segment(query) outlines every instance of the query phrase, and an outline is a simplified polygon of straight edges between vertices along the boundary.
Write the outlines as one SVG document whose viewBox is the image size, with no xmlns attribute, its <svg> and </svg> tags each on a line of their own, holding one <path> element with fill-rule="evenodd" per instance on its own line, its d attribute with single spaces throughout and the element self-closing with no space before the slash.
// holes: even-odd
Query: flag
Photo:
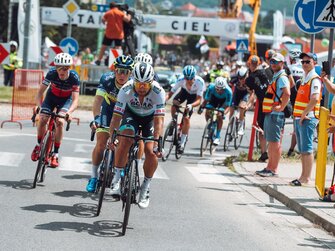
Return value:
<svg viewBox="0 0 335 251">
<path fill-rule="evenodd" d="M 29 37 L 28 58 L 28 62 L 40 63 L 41 55 L 40 57 L 41 51 L 41 33 L 40 14 L 39 10 L 40 10 L 39 0 L 31 0 L 30 20 L 29 31 Z M 25 12 L 26 0 L 19 0 L 18 21 L 19 46 L 18 55 L 21 58 L 23 58 L 24 32 L 25 16 Z"/>
<path fill-rule="evenodd" d="M 201 36 L 197 44 L 196 43 L 196 48 L 201 48 L 199 47 L 205 44 L 207 44 L 207 41 L 204 35 L 201 35 Z"/>
</svg>

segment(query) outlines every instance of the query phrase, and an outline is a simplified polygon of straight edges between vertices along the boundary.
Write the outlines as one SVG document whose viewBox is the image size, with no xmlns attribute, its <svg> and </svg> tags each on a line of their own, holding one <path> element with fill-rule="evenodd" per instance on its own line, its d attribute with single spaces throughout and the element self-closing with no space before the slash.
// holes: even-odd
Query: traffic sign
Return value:
<svg viewBox="0 0 335 251">
<path fill-rule="evenodd" d="M 72 56 L 76 55 L 79 49 L 78 41 L 71 37 L 67 37 L 63 39 L 60 42 L 59 46 L 63 48 L 64 48 L 65 52 L 66 51 Z"/>
<path fill-rule="evenodd" d="M 333 0 L 318 0 L 317 4 L 315 5 L 314 16 L 314 26 L 335 28 L 335 1 Z"/>
<path fill-rule="evenodd" d="M 10 62 L 10 57 L 9 59 L 10 51 L 10 47 L 9 43 L 0 43 L 0 64 L 9 64 Z"/>
<path fill-rule="evenodd" d="M 63 49 L 61 47 L 57 46 L 51 46 L 50 48 L 49 46 L 48 55 L 48 65 L 50 66 L 54 66 L 54 62 L 53 62 L 56 55 L 63 52 Z"/>
<path fill-rule="evenodd" d="M 76 12 L 80 10 L 80 8 L 78 4 L 73 0 L 70 0 L 66 2 L 63 6 L 63 8 L 70 17 L 72 17 Z"/>
<path fill-rule="evenodd" d="M 236 51 L 239 52 L 248 52 L 248 40 L 246 39 L 237 39 L 236 42 Z"/>
<path fill-rule="evenodd" d="M 97 12 L 106 12 L 110 10 L 110 9 L 109 5 L 99 4 L 93 4 L 91 8 L 92 11 Z"/>
<path fill-rule="evenodd" d="M 294 11 L 294 18 L 297 25 L 303 32 L 312 34 L 320 32 L 324 29 L 322 28 L 314 25 L 314 18 L 313 14 L 314 12 L 314 8 L 316 4 L 316 0 L 300 0 L 295 4 Z"/>
<path fill-rule="evenodd" d="M 109 54 L 109 60 L 108 65 L 110 69 L 111 67 L 114 62 L 116 58 L 122 55 L 123 55 L 123 53 L 122 49 L 110 49 Z"/>
</svg>

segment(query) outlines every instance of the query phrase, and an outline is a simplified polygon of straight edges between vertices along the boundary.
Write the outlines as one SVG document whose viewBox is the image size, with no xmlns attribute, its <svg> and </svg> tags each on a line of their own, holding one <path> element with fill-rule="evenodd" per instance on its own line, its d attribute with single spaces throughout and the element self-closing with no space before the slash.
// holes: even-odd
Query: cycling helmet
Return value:
<svg viewBox="0 0 335 251">
<path fill-rule="evenodd" d="M 247 74 L 248 70 L 246 67 L 240 67 L 242 68 L 238 69 L 237 73 L 237 77 L 240 78 L 245 78 Z"/>
<path fill-rule="evenodd" d="M 217 68 L 221 67 L 221 69 L 224 65 L 224 62 L 221 60 L 219 60 L 216 64 Z"/>
<path fill-rule="evenodd" d="M 135 81 L 143 83 L 150 83 L 153 81 L 154 77 L 154 70 L 152 66 L 150 64 L 141 62 L 143 63 L 140 63 L 136 64 L 134 69 L 133 74 Z"/>
<path fill-rule="evenodd" d="M 251 55 L 248 60 L 248 62 L 252 64 L 256 64 L 259 65 L 260 63 L 260 58 L 256 55 Z"/>
<path fill-rule="evenodd" d="M 69 66 L 73 65 L 73 61 L 72 56 L 67 53 L 60 53 L 56 55 L 54 59 L 54 65 L 57 66 Z"/>
<path fill-rule="evenodd" d="M 188 80 L 192 80 L 195 76 L 197 71 L 196 71 L 195 67 L 191 65 L 188 65 L 184 67 L 183 72 L 184 77 Z"/>
<path fill-rule="evenodd" d="M 215 88 L 221 90 L 226 89 L 228 85 L 227 80 L 226 78 L 222 77 L 217 77 L 215 80 Z"/>
<path fill-rule="evenodd" d="M 269 59 L 273 58 L 272 57 L 276 52 L 272 49 L 268 49 L 265 53 L 265 58 L 269 60 Z"/>
<path fill-rule="evenodd" d="M 151 65 L 153 64 L 153 60 L 151 56 L 147 53 L 138 53 L 135 57 L 134 61 L 136 62 L 134 63 L 142 62 L 147 63 Z"/>
<path fill-rule="evenodd" d="M 115 59 L 114 63 L 113 63 L 115 68 L 120 68 L 132 70 L 134 67 L 134 60 L 129 56 L 121 55 Z"/>
<path fill-rule="evenodd" d="M 12 40 L 12 41 L 9 42 L 10 47 L 11 46 L 16 46 L 14 47 L 18 48 L 18 43 L 17 42 Z"/>
<path fill-rule="evenodd" d="M 289 57 L 292 59 L 299 58 L 301 53 L 301 50 L 295 48 L 295 49 L 290 50 L 289 53 Z"/>
</svg>

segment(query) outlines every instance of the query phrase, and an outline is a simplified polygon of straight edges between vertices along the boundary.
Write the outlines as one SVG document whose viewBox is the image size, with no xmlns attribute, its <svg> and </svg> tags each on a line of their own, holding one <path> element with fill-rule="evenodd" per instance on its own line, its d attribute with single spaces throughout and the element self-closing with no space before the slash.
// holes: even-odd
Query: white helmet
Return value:
<svg viewBox="0 0 335 251">
<path fill-rule="evenodd" d="M 73 65 L 73 61 L 72 56 L 67 53 L 60 53 L 55 56 L 54 61 L 55 66 L 69 66 Z"/>
<path fill-rule="evenodd" d="M 238 68 L 237 75 L 237 77 L 240 78 L 244 78 L 246 76 L 248 69 L 247 68 L 242 66 L 239 70 Z"/>
<path fill-rule="evenodd" d="M 221 90 L 226 89 L 228 85 L 227 80 L 226 78 L 222 77 L 217 77 L 215 80 L 215 88 Z"/>
<path fill-rule="evenodd" d="M 16 46 L 14 47 L 18 48 L 18 43 L 17 42 L 12 40 L 12 41 L 9 42 L 10 47 L 11 46 Z"/>
<path fill-rule="evenodd" d="M 134 61 L 136 62 L 134 63 L 142 62 L 147 63 L 151 65 L 153 64 L 153 60 L 151 56 L 152 55 L 150 55 L 147 53 L 138 53 L 135 57 Z"/>
<path fill-rule="evenodd" d="M 150 64 L 141 62 L 143 63 L 137 63 L 133 71 L 133 74 L 135 81 L 145 83 L 150 83 L 153 81 L 154 77 L 154 70 L 152 66 Z"/>
<path fill-rule="evenodd" d="M 292 59 L 299 58 L 301 53 L 301 50 L 296 48 L 295 48 L 289 51 L 289 57 Z"/>
</svg>

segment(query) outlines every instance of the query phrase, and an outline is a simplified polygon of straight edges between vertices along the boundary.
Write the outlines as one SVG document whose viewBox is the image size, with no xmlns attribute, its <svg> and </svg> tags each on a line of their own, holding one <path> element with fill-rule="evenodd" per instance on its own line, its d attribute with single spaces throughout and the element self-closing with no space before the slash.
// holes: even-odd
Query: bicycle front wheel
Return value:
<svg viewBox="0 0 335 251">
<path fill-rule="evenodd" d="M 33 182 L 32 188 L 36 188 L 37 182 L 40 182 L 44 180 L 44 176 L 45 168 L 47 163 L 46 163 L 48 156 L 49 153 L 48 152 L 49 145 L 51 141 L 50 133 L 48 132 L 47 132 L 44 137 L 42 141 L 40 147 L 41 145 L 40 156 L 37 165 Z"/>
<path fill-rule="evenodd" d="M 124 217 L 123 221 L 122 230 L 122 235 L 125 235 L 129 219 L 130 212 L 132 201 L 135 201 L 136 191 L 135 193 L 136 177 L 137 164 L 138 166 L 137 160 L 132 159 L 129 165 L 127 174 L 125 178 L 125 184 L 124 182 L 125 187 L 124 191 L 125 199 Z"/>
<path fill-rule="evenodd" d="M 239 136 L 238 130 L 239 132 L 239 126 L 243 127 L 243 131 L 245 132 L 245 124 L 244 120 L 242 125 L 240 125 L 240 122 L 236 121 L 235 135 L 234 142 L 234 147 L 236 151 L 240 146 L 243 139 L 244 134 L 240 135 Z"/>
<path fill-rule="evenodd" d="M 226 130 L 225 136 L 224 139 L 224 151 L 227 151 L 229 149 L 229 145 L 231 144 L 233 140 L 234 128 L 235 124 L 235 120 L 234 115 L 229 121 L 228 126 Z"/>
<path fill-rule="evenodd" d="M 165 131 L 163 141 L 164 156 L 162 158 L 163 161 L 166 161 L 168 158 L 173 148 L 175 140 L 174 134 L 175 128 L 174 122 L 172 120 L 168 125 Z"/>
<path fill-rule="evenodd" d="M 204 131 L 202 137 L 200 149 L 200 157 L 203 157 L 205 152 L 206 152 L 208 145 L 210 144 L 211 130 L 212 125 L 211 120 L 208 120 L 205 126 Z"/>
<path fill-rule="evenodd" d="M 210 146 L 210 155 L 212 155 L 215 151 L 217 147 L 217 145 L 213 144 L 217 131 L 217 123 L 218 122 L 214 121 L 211 127 L 210 134 L 209 132 Z"/>
</svg>

